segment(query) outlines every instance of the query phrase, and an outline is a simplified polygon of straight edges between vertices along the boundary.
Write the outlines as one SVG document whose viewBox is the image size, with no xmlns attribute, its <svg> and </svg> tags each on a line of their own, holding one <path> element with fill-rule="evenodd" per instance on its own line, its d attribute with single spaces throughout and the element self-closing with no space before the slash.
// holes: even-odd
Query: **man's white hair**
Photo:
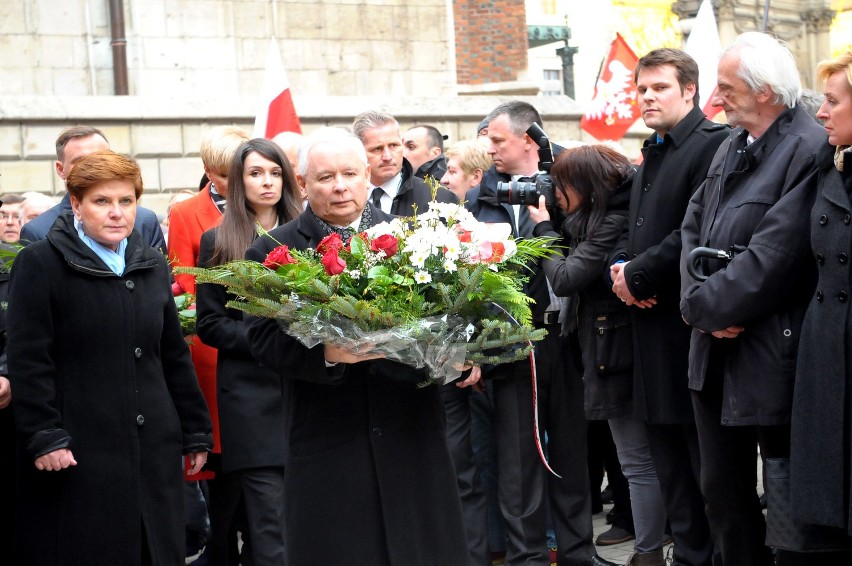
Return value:
<svg viewBox="0 0 852 566">
<path fill-rule="evenodd" d="M 791 109 L 795 106 L 802 93 L 801 81 L 795 59 L 787 45 L 783 42 L 767 34 L 759 32 L 744 32 L 725 50 L 724 55 L 731 54 L 739 56 L 740 63 L 737 75 L 744 80 L 754 93 L 768 88 L 774 95 L 773 104 L 782 104 Z"/>
<path fill-rule="evenodd" d="M 316 145 L 325 144 L 330 144 L 342 148 L 350 149 L 356 153 L 365 166 L 368 164 L 366 152 L 362 143 L 354 134 L 345 129 L 337 127 L 324 127 L 316 130 L 306 137 L 299 148 L 298 157 L 298 174 L 303 177 L 307 174 L 308 166 L 308 156 L 311 151 Z"/>
</svg>

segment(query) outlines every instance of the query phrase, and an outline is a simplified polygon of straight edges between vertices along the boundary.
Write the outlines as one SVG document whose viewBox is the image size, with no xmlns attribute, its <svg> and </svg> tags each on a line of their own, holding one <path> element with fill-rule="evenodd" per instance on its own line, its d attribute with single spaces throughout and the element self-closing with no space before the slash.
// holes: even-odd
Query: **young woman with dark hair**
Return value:
<svg viewBox="0 0 852 566">
<path fill-rule="evenodd" d="M 260 365 L 250 354 L 243 313 L 225 306 L 231 297 L 221 285 L 203 284 L 197 287 L 198 335 L 204 342 L 218 349 L 217 374 L 217 398 L 220 428 L 222 473 L 238 476 L 230 485 L 239 485 L 246 512 L 251 553 L 255 564 L 285 564 L 284 502 L 285 414 L 286 400 L 284 379 Z M 227 204 L 221 225 L 202 234 L 198 265 L 209 267 L 244 258 L 245 251 L 258 236 L 296 217 L 301 209 L 295 177 L 288 161 L 276 145 L 264 139 L 253 139 L 242 144 L 236 151 L 230 168 Z M 223 536 L 233 527 L 233 509 L 228 524 L 220 524 L 211 537 Z"/>
</svg>

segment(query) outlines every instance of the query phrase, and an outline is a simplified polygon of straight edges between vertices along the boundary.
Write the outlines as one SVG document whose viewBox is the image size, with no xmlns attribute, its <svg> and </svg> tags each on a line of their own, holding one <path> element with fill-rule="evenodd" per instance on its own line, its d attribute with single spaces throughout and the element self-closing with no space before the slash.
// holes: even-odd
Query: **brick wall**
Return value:
<svg viewBox="0 0 852 566">
<path fill-rule="evenodd" d="M 515 81 L 527 68 L 527 52 L 528 46 L 525 5 L 523 0 L 494 0 L 487 2 L 480 0 L 455 0 L 453 4 L 456 56 L 457 82 L 462 85 Z"/>
</svg>

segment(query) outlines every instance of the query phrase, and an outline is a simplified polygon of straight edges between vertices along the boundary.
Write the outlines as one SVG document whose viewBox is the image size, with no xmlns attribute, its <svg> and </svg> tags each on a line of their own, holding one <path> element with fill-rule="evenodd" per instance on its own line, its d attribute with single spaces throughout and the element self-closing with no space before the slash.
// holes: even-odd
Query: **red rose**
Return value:
<svg viewBox="0 0 852 566">
<path fill-rule="evenodd" d="M 332 251 L 339 252 L 344 246 L 341 236 L 338 233 L 334 232 L 321 240 L 316 249 L 317 249 L 318 253 L 324 256 L 327 252 Z"/>
<path fill-rule="evenodd" d="M 381 235 L 371 241 L 371 249 L 375 252 L 383 251 L 386 257 L 393 257 L 398 251 L 398 246 L 399 242 L 397 238 L 388 234 Z"/>
<path fill-rule="evenodd" d="M 345 261 L 339 257 L 337 250 L 329 249 L 323 256 L 321 260 L 327 274 L 330 275 L 337 275 L 343 272 L 347 265 Z"/>
<path fill-rule="evenodd" d="M 183 294 L 186 292 L 183 286 L 180 282 L 176 281 L 174 283 L 173 281 L 171 288 L 172 288 L 172 292 L 174 296 L 178 296 Z"/>
<path fill-rule="evenodd" d="M 287 245 L 282 245 L 273 249 L 267 256 L 263 263 L 264 266 L 270 269 L 274 270 L 283 265 L 297 263 L 290 253 Z"/>
</svg>

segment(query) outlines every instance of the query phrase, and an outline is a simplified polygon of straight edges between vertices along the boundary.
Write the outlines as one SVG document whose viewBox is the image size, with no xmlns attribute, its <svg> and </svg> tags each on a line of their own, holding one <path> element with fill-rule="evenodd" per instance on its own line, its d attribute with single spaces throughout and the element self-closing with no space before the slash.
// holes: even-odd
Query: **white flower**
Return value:
<svg viewBox="0 0 852 566">
<path fill-rule="evenodd" d="M 353 270 L 349 271 L 350 276 L 357 279 L 361 277 L 361 271 L 356 269 L 357 270 Z"/>
<path fill-rule="evenodd" d="M 428 254 L 425 254 L 418 250 L 411 252 L 409 259 L 412 265 L 420 269 L 424 267 L 425 262 L 428 257 Z"/>
<path fill-rule="evenodd" d="M 431 274 L 425 271 L 419 270 L 415 272 L 414 278 L 417 283 L 430 283 L 432 280 Z"/>
<path fill-rule="evenodd" d="M 446 259 L 443 264 L 443 267 L 446 272 L 451 273 L 456 272 L 457 270 L 456 262 L 450 259 Z"/>
</svg>

